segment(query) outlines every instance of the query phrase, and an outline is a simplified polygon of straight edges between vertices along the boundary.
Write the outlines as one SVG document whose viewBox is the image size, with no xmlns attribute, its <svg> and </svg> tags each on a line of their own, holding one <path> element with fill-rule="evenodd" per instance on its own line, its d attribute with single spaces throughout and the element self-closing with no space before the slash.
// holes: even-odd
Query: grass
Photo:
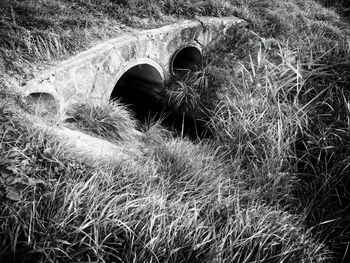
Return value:
<svg viewBox="0 0 350 263">
<path fill-rule="evenodd" d="M 163 1 L 157 0 L 145 2 L 134 0 L 116 1 L 108 0 L 98 1 L 94 0 L 88 1 L 77 0 L 73 1 L 61 0 L 52 2 L 27 0 L 23 1 L 16 1 L 5 0 L 1 3 L 0 12 L 1 16 L 0 21 L 0 52 L 1 56 L 0 69 L 9 75 L 24 81 L 29 78 L 33 77 L 33 69 L 41 70 L 47 66 L 85 49 L 99 41 L 119 35 L 125 27 L 120 24 L 140 28 L 158 26 L 173 20 L 178 16 L 192 17 L 196 15 L 213 15 L 217 16 L 229 14 L 231 6 L 224 1 L 196 1 L 192 0 L 174 1 Z"/>
<path fill-rule="evenodd" d="M 171 262 L 221 262 L 226 260 L 239 262 L 268 260 L 272 262 L 291 261 L 321 261 L 327 257 L 327 252 L 322 244 L 318 244 L 300 225 L 300 218 L 263 203 L 245 181 L 245 170 L 235 168 L 237 164 L 228 164 L 225 157 L 216 148 L 206 144 L 195 145 L 188 141 L 171 138 L 147 145 L 151 148 L 143 158 L 116 161 L 108 167 L 96 164 L 86 164 L 67 158 L 69 150 L 62 145 L 58 147 L 56 138 L 46 136 L 41 131 L 29 130 L 21 118 L 22 109 L 15 104 L 1 107 L 1 115 L 9 121 L 2 122 L 3 134 L 15 133 L 2 138 L 1 165 L 1 177 L 6 179 L 5 197 L 1 205 L 1 258 L 14 262 L 53 261 L 70 261 Z M 22 182 L 12 182 L 21 175 Z M 12 114 L 17 106 L 18 116 Z"/>
<path fill-rule="evenodd" d="M 283 1 L 232 0 L 228 1 L 101 1 L 60 1 L 53 2 L 5 1 L 1 8 L 2 17 L 1 44 L 3 72 L 30 77 L 31 70 L 52 60 L 61 59 L 87 47 L 98 40 L 118 34 L 121 22 L 130 26 L 146 27 L 172 20 L 179 16 L 212 15 L 235 15 L 249 22 L 249 29 L 233 30 L 225 41 L 207 50 L 203 66 L 169 88 L 168 98 L 173 107 L 180 112 L 194 111 L 198 115 L 205 114 L 213 136 L 210 140 L 194 143 L 184 138 L 174 138 L 157 123 L 149 123 L 143 132 L 145 136 L 138 138 L 146 150 L 143 155 L 125 160 L 115 159 L 112 164 L 84 163 L 76 160 L 73 153 L 55 138 L 33 128 L 23 112 L 31 111 L 20 98 L 1 86 L 1 96 L 0 199 L 0 258 L 13 262 L 75 262 L 79 261 L 130 262 L 347 262 L 349 241 L 348 199 L 349 121 L 349 30 L 338 14 L 312 1 L 289 0 Z M 136 124 L 122 105 L 93 105 L 83 102 L 71 108 L 69 114 L 77 128 L 113 141 L 129 139 L 129 131 L 134 129 Z M 137 25 L 135 18 L 147 19 Z"/>
<path fill-rule="evenodd" d="M 296 159 L 295 167 L 287 166 L 300 181 L 295 190 L 295 195 L 300 203 L 296 206 L 307 214 L 306 221 L 307 225 L 312 228 L 316 236 L 322 237 L 337 255 L 337 262 L 346 262 L 349 256 L 348 252 L 349 236 L 347 231 L 349 224 L 347 217 L 348 212 L 347 203 L 349 196 L 347 191 L 348 185 L 348 133 L 349 129 L 348 116 L 349 55 L 348 32 L 345 26 L 335 14 L 321 8 L 315 9 L 316 5 L 310 1 L 303 3 L 295 2 L 281 2 L 276 5 L 281 8 L 287 5 L 294 11 L 287 14 L 282 10 L 271 6 L 277 3 L 268 2 L 264 8 L 257 4 L 254 12 L 250 12 L 253 30 L 263 37 L 262 42 L 266 48 L 270 48 L 271 58 L 274 64 L 284 58 L 285 62 L 273 70 L 263 69 L 269 73 L 257 79 L 260 75 L 256 69 L 262 56 L 258 54 L 253 59 L 255 67 L 251 66 L 251 58 L 245 58 L 242 68 L 247 80 L 232 72 L 234 84 L 230 90 L 235 91 L 224 106 L 224 115 L 219 115 L 219 130 L 224 137 L 238 142 L 239 147 L 255 150 L 256 146 L 251 142 L 259 142 L 263 134 L 255 130 L 271 124 L 268 120 L 262 120 L 265 125 L 253 123 L 266 116 L 263 112 L 267 109 L 269 114 L 274 112 L 275 101 L 261 102 L 264 97 L 259 94 L 261 87 L 272 87 L 273 97 L 281 98 L 280 93 L 285 94 L 282 98 L 287 104 L 283 103 L 289 110 L 289 115 L 281 115 L 283 121 L 286 120 L 287 126 L 277 130 L 285 132 L 290 143 L 295 144 L 286 155 Z M 237 41 L 223 43 L 222 48 L 226 51 L 224 60 L 219 60 L 218 65 L 230 65 L 230 61 L 242 63 L 241 53 L 234 51 Z M 276 142 L 270 142 L 263 146 L 263 150 L 270 149 L 266 145 L 276 145 L 280 142 L 287 142 L 279 134 L 273 133 L 268 139 L 276 139 Z M 253 129 L 246 145 L 241 144 L 237 134 L 246 134 Z M 267 35 L 268 22 L 275 26 L 280 25 L 279 31 L 274 28 L 273 34 Z M 280 44 L 292 51 L 285 54 L 279 52 Z M 281 21 L 289 16 L 290 22 L 276 24 L 274 20 Z M 237 87 L 244 87 L 243 97 L 237 91 Z M 258 104 L 262 107 L 248 107 L 250 100 L 253 105 Z M 275 152 L 280 152 L 284 148 L 277 147 Z M 248 97 L 257 92 L 258 97 Z M 247 125 L 238 130 L 241 126 L 245 121 Z M 259 52 L 260 48 L 255 48 L 255 53 Z M 222 122 L 232 118 L 232 122 Z M 293 55 L 289 61 L 288 53 Z M 306 17 L 303 10 L 308 10 Z M 240 79 L 244 84 L 237 83 Z M 274 14 L 272 23 L 270 17 Z M 241 113 L 243 119 L 238 119 Z M 266 156 L 260 151 L 260 156 Z M 250 117 L 254 122 L 249 123 Z M 288 132 L 291 127 L 292 134 Z M 226 104 L 231 105 L 231 110 Z M 298 9 L 303 5 L 304 9 Z M 249 44 L 247 48 L 254 46 Z M 264 164 L 270 163 L 264 160 Z M 281 112 L 280 107 L 277 112 Z"/>
<path fill-rule="evenodd" d="M 102 137 L 111 141 L 126 140 L 131 140 L 136 138 L 136 130 L 137 124 L 132 115 L 126 107 L 116 102 L 112 102 L 107 105 L 102 105 L 95 102 L 83 101 L 85 102 L 78 102 L 70 106 L 70 107 L 67 111 L 67 117 L 66 122 L 69 122 L 73 128 L 80 129 L 98 137 Z"/>
</svg>

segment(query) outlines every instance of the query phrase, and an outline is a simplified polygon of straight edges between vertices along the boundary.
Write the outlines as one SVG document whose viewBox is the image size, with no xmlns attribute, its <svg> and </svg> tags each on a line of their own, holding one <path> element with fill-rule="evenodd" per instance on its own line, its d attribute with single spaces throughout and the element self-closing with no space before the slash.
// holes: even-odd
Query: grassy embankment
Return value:
<svg viewBox="0 0 350 263">
<path fill-rule="evenodd" d="M 45 65 L 51 60 L 59 60 L 85 48 L 96 41 L 119 34 L 119 22 L 134 26 L 138 16 L 151 18 L 155 21 L 167 13 L 167 21 L 173 16 L 214 15 L 235 15 L 248 21 L 251 31 L 237 30 L 219 46 L 209 50 L 202 69 L 177 86 L 176 91 L 169 93 L 170 100 L 177 102 L 176 108 L 202 109 L 211 116 L 209 124 L 214 135 L 213 139 L 195 144 L 185 139 L 174 138 L 156 123 L 146 129 L 143 143 L 146 153 L 129 161 L 115 160 L 108 166 L 88 163 L 73 157 L 64 144 L 32 128 L 23 118 L 23 111 L 33 111 L 5 88 L 1 89 L 1 189 L 1 258 L 16 261 L 84 261 L 162 262 L 328 262 L 333 255 L 340 261 L 349 241 L 347 213 L 349 161 L 349 94 L 346 88 L 349 84 L 349 33 L 337 15 L 311 1 L 155 1 L 147 4 L 141 1 L 102 1 L 61 1 L 53 2 L 5 1 L 1 8 L 1 37 L 2 71 L 20 79 L 28 77 L 34 65 Z M 122 107 L 95 105 L 73 114 L 81 118 L 80 127 L 112 140 L 123 138 L 123 134 L 137 125 Z"/>
</svg>

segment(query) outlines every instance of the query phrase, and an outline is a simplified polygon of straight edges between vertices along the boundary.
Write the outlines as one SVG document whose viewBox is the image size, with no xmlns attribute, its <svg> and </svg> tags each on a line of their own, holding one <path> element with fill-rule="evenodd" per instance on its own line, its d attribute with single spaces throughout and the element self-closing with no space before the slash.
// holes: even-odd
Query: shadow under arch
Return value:
<svg viewBox="0 0 350 263">
<path fill-rule="evenodd" d="M 110 101 L 117 100 L 126 105 L 134 112 L 136 119 L 143 123 L 150 119 L 157 120 L 161 117 L 162 125 L 183 136 L 188 136 L 193 139 L 201 138 L 204 128 L 204 124 L 187 114 L 177 113 L 170 107 L 164 103 L 165 87 L 163 76 L 161 71 L 154 66 L 146 63 L 141 63 L 132 66 L 124 72 L 115 85 L 110 97 Z"/>
<path fill-rule="evenodd" d="M 29 104 L 33 105 L 35 111 L 40 114 L 58 114 L 60 110 L 60 104 L 58 100 L 52 94 L 45 92 L 32 92 L 27 95 L 26 99 Z"/>
<path fill-rule="evenodd" d="M 173 56 L 171 60 L 171 66 L 170 64 L 171 73 L 176 76 L 180 77 L 189 72 L 193 71 L 201 64 L 202 60 L 202 53 L 200 49 L 194 46 L 185 46 L 176 51 Z"/>
<path fill-rule="evenodd" d="M 129 106 L 131 110 L 135 113 L 135 116 L 138 120 L 143 121 L 148 117 L 154 115 L 162 109 L 162 100 L 164 93 L 164 80 L 162 75 L 156 67 L 146 63 L 142 63 L 131 67 L 121 76 L 115 85 L 110 97 L 110 100 L 117 100 Z"/>
</svg>

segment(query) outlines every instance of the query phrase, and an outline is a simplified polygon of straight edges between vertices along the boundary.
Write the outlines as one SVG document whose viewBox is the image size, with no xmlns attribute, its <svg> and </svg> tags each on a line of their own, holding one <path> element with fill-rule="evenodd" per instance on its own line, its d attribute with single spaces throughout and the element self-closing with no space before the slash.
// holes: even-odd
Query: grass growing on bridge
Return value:
<svg viewBox="0 0 350 263">
<path fill-rule="evenodd" d="M 118 34 L 120 22 L 133 26 L 147 26 L 146 22 L 137 23 L 137 18 L 151 18 L 150 26 L 178 16 L 233 14 L 249 21 L 249 30 L 232 31 L 230 37 L 207 53 L 207 62 L 195 78 L 186 79 L 180 84 L 185 92 L 175 95 L 189 103 L 176 105 L 181 110 L 189 106 L 202 108 L 209 116 L 214 139 L 195 144 L 185 139 L 174 138 L 157 124 L 150 125 L 143 139 L 144 155 L 126 161 L 117 159 L 109 166 L 82 163 L 70 158 L 69 149 L 55 139 L 31 128 L 30 120 L 25 121 L 22 100 L 1 88 L 0 199 L 0 258 L 14 262 L 53 261 L 187 262 L 328 262 L 332 256 L 339 262 L 347 260 L 346 250 L 349 243 L 348 199 L 349 175 L 349 104 L 350 98 L 349 31 L 336 14 L 311 1 L 292 0 L 280 1 L 237 0 L 223 1 L 97 1 L 4 1 L 1 7 L 0 51 L 2 55 L 1 72 L 19 77 L 30 76 L 34 64 L 39 66 L 53 59 L 61 59 L 87 47 L 98 40 Z M 121 121 L 117 121 L 113 113 L 119 106 L 102 108 L 83 107 L 74 112 L 79 116 L 86 116 L 80 126 L 113 139 L 112 127 L 126 132 L 133 124 L 124 112 Z"/>
</svg>

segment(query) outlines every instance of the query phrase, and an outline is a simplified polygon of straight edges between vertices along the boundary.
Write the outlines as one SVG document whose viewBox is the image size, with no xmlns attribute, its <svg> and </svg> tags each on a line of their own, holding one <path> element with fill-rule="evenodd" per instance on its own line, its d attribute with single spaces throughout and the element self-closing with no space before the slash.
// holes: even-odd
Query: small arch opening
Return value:
<svg viewBox="0 0 350 263">
<path fill-rule="evenodd" d="M 122 103 L 129 105 L 130 109 L 135 112 L 135 116 L 138 120 L 143 121 L 148 117 L 155 115 L 162 110 L 162 99 L 164 92 L 164 81 L 158 70 L 154 67 L 148 64 L 139 64 L 126 71 L 117 82 L 112 92 L 110 99 L 114 100 L 118 99 Z"/>
<path fill-rule="evenodd" d="M 31 105 L 32 105 L 36 113 L 40 115 L 55 114 L 59 113 L 59 104 L 57 100 L 56 100 L 54 96 L 48 93 L 40 92 L 36 92 L 29 94 L 27 97 L 27 102 Z"/>
<path fill-rule="evenodd" d="M 195 70 L 200 64 L 202 60 L 202 54 L 201 52 L 198 48 L 190 46 L 181 49 L 177 52 L 174 55 L 172 61 L 171 69 L 173 74 L 176 75 L 182 75 Z"/>
</svg>

